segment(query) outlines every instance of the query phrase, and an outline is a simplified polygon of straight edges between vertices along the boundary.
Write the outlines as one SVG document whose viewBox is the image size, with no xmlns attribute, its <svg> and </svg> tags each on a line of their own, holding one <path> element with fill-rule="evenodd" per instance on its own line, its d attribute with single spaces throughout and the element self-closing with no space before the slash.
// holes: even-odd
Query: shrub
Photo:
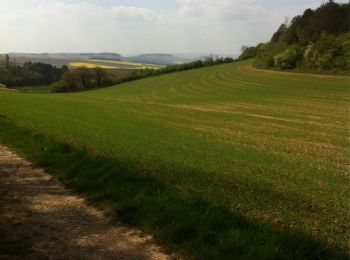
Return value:
<svg viewBox="0 0 350 260">
<path fill-rule="evenodd" d="M 272 67 L 274 66 L 275 62 L 273 58 L 271 56 L 267 61 L 267 67 L 271 68 Z"/>
<path fill-rule="evenodd" d="M 274 57 L 274 65 L 280 69 L 282 69 L 295 68 L 298 61 L 300 57 L 300 52 L 299 54 L 297 48 L 289 48 L 284 52 Z"/>
<path fill-rule="evenodd" d="M 92 69 L 92 74 L 95 79 L 96 84 L 99 88 L 100 87 L 104 85 L 109 83 L 108 77 L 106 71 L 103 69 L 99 67 L 95 67 L 97 68 Z"/>
<path fill-rule="evenodd" d="M 308 52 L 305 56 L 305 61 L 306 65 L 320 71 L 330 70 L 345 71 L 350 69 L 350 63 L 349 58 L 350 46 L 349 42 L 350 38 L 349 34 L 345 35 L 341 37 L 337 37 L 324 33 L 323 33 L 319 41 L 314 44 L 310 48 Z"/>
<path fill-rule="evenodd" d="M 66 71 L 62 76 L 60 81 L 56 82 L 51 85 L 51 91 L 54 92 L 67 92 L 78 91 L 83 89 L 83 86 L 81 80 L 81 76 L 78 72 L 74 71 Z"/>
<path fill-rule="evenodd" d="M 248 47 L 244 46 L 241 48 L 242 52 L 238 59 L 239 60 L 243 60 L 248 59 L 255 58 L 257 54 L 257 47 Z"/>
<path fill-rule="evenodd" d="M 83 89 L 87 89 L 92 88 L 95 84 L 93 75 L 92 70 L 86 67 L 80 67 L 74 71 L 80 78 L 80 81 Z"/>
<path fill-rule="evenodd" d="M 288 45 L 284 43 L 268 43 L 264 44 L 259 44 L 257 47 L 257 53 L 256 60 L 254 64 L 255 66 L 263 68 L 268 68 L 273 67 L 275 63 L 274 61 L 274 57 L 279 54 L 285 51 L 288 47 Z"/>
</svg>

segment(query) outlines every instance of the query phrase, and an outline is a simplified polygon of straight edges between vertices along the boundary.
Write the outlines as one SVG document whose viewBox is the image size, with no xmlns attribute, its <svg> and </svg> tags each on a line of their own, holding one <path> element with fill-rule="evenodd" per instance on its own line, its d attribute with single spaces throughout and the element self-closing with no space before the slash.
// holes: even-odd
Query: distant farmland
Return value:
<svg viewBox="0 0 350 260">
<path fill-rule="evenodd" d="M 343 252 L 348 249 L 349 225 L 349 182 L 348 169 L 349 143 L 348 139 L 349 113 L 349 78 L 342 77 L 312 76 L 253 70 L 247 61 L 169 74 L 126 83 L 114 87 L 72 94 L 45 94 L 0 92 L 0 140 L 13 145 L 49 168 L 61 167 L 56 158 L 64 159 L 57 145 L 50 145 L 49 141 L 39 149 L 29 150 L 44 139 L 65 144 L 62 154 L 70 154 L 71 149 L 86 149 L 98 161 L 80 165 L 73 160 L 64 163 L 72 170 L 59 176 L 71 186 L 101 202 L 106 207 L 117 212 L 133 225 L 153 234 L 157 239 L 173 246 L 186 254 L 198 257 L 220 258 L 229 253 L 243 258 L 256 255 L 272 257 L 300 258 L 333 258 L 324 251 L 324 247 L 333 246 Z M 105 167 L 101 160 L 114 162 Z M 92 171 L 93 166 L 98 170 L 98 174 Z M 182 203 L 182 197 L 189 199 Z M 46 150 L 53 154 L 44 154 Z"/>
<path fill-rule="evenodd" d="M 88 61 L 94 64 L 99 65 L 116 66 L 117 68 L 128 69 L 160 69 L 164 67 L 166 67 L 165 66 L 153 64 L 146 64 L 134 62 L 127 61 L 123 61 L 105 60 L 97 60 L 93 59 Z"/>
<path fill-rule="evenodd" d="M 65 59 L 47 58 L 39 58 L 21 57 L 16 57 L 11 59 L 18 64 L 23 64 L 26 62 L 34 62 L 50 64 L 54 66 L 58 66 L 60 67 L 64 65 L 68 66 L 70 62 L 76 62 L 76 60 L 70 59 Z"/>
<path fill-rule="evenodd" d="M 73 68 L 83 67 L 92 68 L 99 67 L 105 69 L 133 69 L 131 70 L 158 69 L 162 68 L 165 66 L 153 64 L 146 64 L 134 62 L 119 60 L 121 61 L 111 60 L 87 59 L 78 60 L 72 59 L 47 58 L 37 58 L 21 57 L 17 57 L 13 60 L 18 64 L 22 64 L 26 62 L 37 62 L 50 64 L 54 66 L 60 66 L 60 67 L 64 65 L 69 66 Z"/>
<path fill-rule="evenodd" d="M 98 67 L 108 69 L 132 69 L 132 70 L 136 69 L 140 70 L 147 69 L 159 69 L 164 67 L 165 66 L 150 64 L 145 64 L 126 61 L 101 60 L 87 60 L 85 61 L 73 62 L 69 63 L 69 66 L 75 68 L 82 67 L 93 68 Z"/>
</svg>

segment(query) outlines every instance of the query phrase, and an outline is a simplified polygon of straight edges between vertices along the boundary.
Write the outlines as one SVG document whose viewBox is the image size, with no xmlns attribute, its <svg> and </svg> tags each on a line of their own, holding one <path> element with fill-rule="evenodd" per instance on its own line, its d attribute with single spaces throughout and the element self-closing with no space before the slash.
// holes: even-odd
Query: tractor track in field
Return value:
<svg viewBox="0 0 350 260">
<path fill-rule="evenodd" d="M 153 243 L 150 236 L 143 236 L 140 231 L 124 226 L 114 218 L 106 216 L 103 212 L 88 204 L 84 199 L 72 194 L 57 180 L 48 174 L 42 169 L 36 167 L 26 160 L 22 158 L 5 146 L 0 145 L 0 259 L 157 259 L 161 260 L 175 258 L 164 253 L 161 248 Z"/>
</svg>

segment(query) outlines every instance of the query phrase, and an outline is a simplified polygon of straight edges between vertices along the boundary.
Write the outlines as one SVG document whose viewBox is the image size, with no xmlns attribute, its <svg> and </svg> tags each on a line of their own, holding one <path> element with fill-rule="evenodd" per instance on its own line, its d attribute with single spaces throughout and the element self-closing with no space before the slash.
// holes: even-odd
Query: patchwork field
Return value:
<svg viewBox="0 0 350 260">
<path fill-rule="evenodd" d="M 340 251 L 348 250 L 349 226 L 349 131 L 349 78 L 285 74 L 255 70 L 250 67 L 250 62 L 240 62 L 169 74 L 135 81 L 108 88 L 78 93 L 64 94 L 52 94 L 9 92 L 0 92 L 0 115 L 7 118 L 0 121 L 0 141 L 16 144 L 10 133 L 8 120 L 46 138 L 67 144 L 77 149 L 84 148 L 91 154 L 110 160 L 117 160 L 121 168 L 142 176 L 146 176 L 186 197 L 204 200 L 207 206 L 192 206 L 192 211 L 182 209 L 188 204 L 160 202 L 151 210 L 145 195 L 127 198 L 115 195 L 123 182 L 110 176 L 91 175 L 92 180 L 87 180 L 89 169 L 81 166 L 85 170 L 71 178 L 72 183 L 85 181 L 80 188 L 85 190 L 96 189 L 91 196 L 101 197 L 97 191 L 103 191 L 104 204 L 133 218 L 148 216 L 146 221 L 130 223 L 152 233 L 164 243 L 184 248 L 185 254 L 201 256 L 210 254 L 214 259 L 229 253 L 248 257 L 258 252 L 269 257 L 273 255 L 326 258 L 321 248 L 332 245 Z M 245 222 L 236 218 L 232 229 L 220 229 L 220 223 L 205 223 L 207 214 L 215 206 L 221 207 L 214 219 L 235 219 L 230 214 L 236 214 L 257 226 L 254 232 L 247 231 Z M 295 232 L 318 242 L 308 247 L 303 239 L 290 239 L 289 232 Z M 171 215 L 161 207 L 170 203 L 174 208 Z M 118 205 L 118 199 L 125 200 L 125 205 Z M 138 187 L 148 186 L 147 182 L 140 182 Z M 258 227 L 267 224 L 272 226 L 266 229 Z M 196 232 L 208 234 L 199 238 Z M 158 200 L 161 193 L 151 195 Z M 217 240 L 216 234 L 221 234 L 222 241 Z M 120 194 L 128 192 L 126 187 Z"/>
<path fill-rule="evenodd" d="M 152 70 L 156 70 L 165 67 L 165 66 L 154 64 L 147 64 L 135 62 L 120 60 L 121 61 L 114 60 L 92 59 L 78 59 L 70 58 L 72 59 L 52 58 L 41 58 L 19 57 L 14 58 L 18 64 L 23 64 L 26 62 L 33 62 L 45 63 L 60 67 L 64 65 L 69 66 L 73 68 L 85 67 L 90 68 L 94 68 L 99 67 L 105 69 L 110 69 L 139 70 L 143 70 L 147 69 Z"/>
<path fill-rule="evenodd" d="M 156 70 L 164 67 L 164 66 L 152 64 L 145 64 L 126 61 L 103 60 L 95 60 L 91 59 L 93 60 L 82 61 L 69 63 L 69 66 L 75 68 L 83 67 L 92 68 L 98 67 L 106 69 L 133 69 L 131 70 L 138 69 L 138 70 L 151 69 Z"/>
<path fill-rule="evenodd" d="M 69 66 L 73 68 L 76 68 L 85 67 L 90 69 L 100 67 L 98 68 L 107 69 L 116 69 L 120 68 L 116 66 L 111 66 L 101 65 L 93 63 L 91 63 L 83 61 L 78 61 L 80 62 L 73 62 L 69 63 Z"/>
</svg>

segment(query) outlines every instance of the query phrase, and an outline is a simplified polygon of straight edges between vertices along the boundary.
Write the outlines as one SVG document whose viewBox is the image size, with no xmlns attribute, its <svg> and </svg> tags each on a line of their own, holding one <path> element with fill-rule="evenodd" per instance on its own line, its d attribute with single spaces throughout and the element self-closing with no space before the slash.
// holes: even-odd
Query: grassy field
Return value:
<svg viewBox="0 0 350 260">
<path fill-rule="evenodd" d="M 19 87 L 16 89 L 22 92 L 29 93 L 50 93 L 50 86 L 46 86 L 48 85 L 44 86 L 35 86 L 23 87 Z"/>
<path fill-rule="evenodd" d="M 348 174 L 349 144 L 348 136 L 349 116 L 349 78 L 281 74 L 251 69 L 250 61 L 210 67 L 148 78 L 94 91 L 68 94 L 43 94 L 12 92 L 0 92 L 0 114 L 5 117 L 0 124 L 0 140 L 10 144 L 55 172 L 63 171 L 62 180 L 92 197 L 108 208 L 124 216 L 125 221 L 155 235 L 157 239 L 185 255 L 218 258 L 231 254 L 244 258 L 255 256 L 295 258 L 335 258 L 326 248 L 333 245 L 339 252 L 348 250 L 349 224 L 349 178 Z M 72 156 L 89 163 L 85 166 L 73 164 Z M 14 125 L 30 130 L 22 130 Z"/>
</svg>

